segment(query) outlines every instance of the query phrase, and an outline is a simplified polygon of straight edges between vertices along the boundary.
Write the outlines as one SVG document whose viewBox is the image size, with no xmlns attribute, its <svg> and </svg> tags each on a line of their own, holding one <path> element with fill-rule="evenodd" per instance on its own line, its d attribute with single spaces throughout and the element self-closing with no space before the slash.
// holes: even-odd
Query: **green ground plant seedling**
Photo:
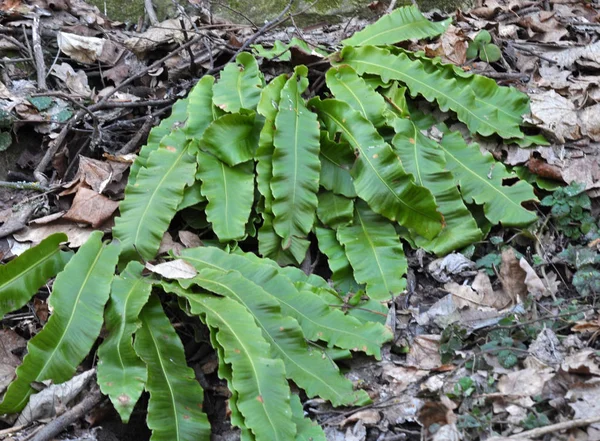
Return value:
<svg viewBox="0 0 600 441">
<path fill-rule="evenodd" d="M 527 96 L 513 88 L 499 87 L 494 81 L 392 45 L 403 40 L 439 36 L 450 22 L 430 22 L 413 6 L 398 9 L 343 42 L 341 51 L 327 56 L 332 65 L 325 75 L 327 92 L 307 99 L 311 71 L 302 65 L 267 82 L 254 55 L 243 51 L 215 77 L 205 74 L 187 96 L 173 105 L 172 114 L 153 129 L 131 168 L 128 183 L 112 233 L 114 240 L 105 242 L 99 230 L 73 255 L 59 250 L 65 235 L 55 235 L 3 267 L 0 296 L 3 313 L 22 307 L 50 277 L 56 276 L 49 302 L 54 312 L 45 327 L 28 343 L 28 353 L 0 404 L 0 414 L 20 412 L 36 390 L 30 385 L 47 380 L 66 382 L 93 348 L 103 324 L 109 332 L 98 348 L 98 384 L 125 422 L 144 389 L 149 393 L 147 420 L 154 441 L 210 440 L 210 425 L 203 409 L 204 393 L 187 363 L 182 343 L 160 302 L 166 298 L 205 324 L 219 360 L 218 374 L 230 387 L 231 423 L 240 428 L 242 441 L 325 440 L 324 431 L 305 416 L 298 395 L 292 392 L 291 381 L 309 397 L 320 397 L 339 407 L 369 404 L 370 396 L 341 374 L 329 353 L 347 356 L 357 351 L 380 359 L 380 346 L 393 337 L 385 324 L 388 302 L 406 288 L 405 242 L 441 256 L 481 240 L 491 225 L 526 227 L 538 218 L 525 205 L 537 201 L 531 186 L 459 134 L 445 129 L 440 141 L 423 134 L 437 121 L 417 108 L 417 103 L 454 114 L 472 133 L 523 141 L 522 116 L 530 111 Z M 185 268 L 185 276 L 168 278 L 149 272 L 141 262 L 155 261 L 163 236 L 173 223 L 201 232 L 205 246 L 187 249 L 166 259 L 167 264 Z M 305 271 L 316 250 L 327 258 L 331 281 Z M 446 355 L 452 355 L 464 335 L 458 330 L 446 339 Z M 472 207 L 481 214 L 478 225 Z"/>
<path fill-rule="evenodd" d="M 475 37 L 472 42 L 470 42 L 466 52 L 467 59 L 471 59 L 478 58 L 489 63 L 498 61 L 502 55 L 499 47 L 491 42 L 491 34 L 483 28 Z"/>
<path fill-rule="evenodd" d="M 593 240 L 600 237 L 600 228 L 598 219 L 591 214 L 591 201 L 588 195 L 584 192 L 585 185 L 574 182 L 567 186 L 558 189 L 541 200 L 540 205 L 550 207 L 550 215 L 553 222 L 557 229 L 568 238 L 584 242 Z"/>
</svg>

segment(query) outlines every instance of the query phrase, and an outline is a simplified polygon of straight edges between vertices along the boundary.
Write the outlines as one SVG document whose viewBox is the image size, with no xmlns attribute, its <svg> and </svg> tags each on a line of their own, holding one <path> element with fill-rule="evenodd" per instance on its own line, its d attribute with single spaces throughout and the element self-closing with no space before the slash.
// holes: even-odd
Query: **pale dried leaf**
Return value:
<svg viewBox="0 0 600 441">
<path fill-rule="evenodd" d="M 183 260 L 178 259 L 154 265 L 147 262 L 145 265 L 147 269 L 166 278 L 173 279 L 190 279 L 196 276 L 198 272 L 192 265 Z"/>
</svg>

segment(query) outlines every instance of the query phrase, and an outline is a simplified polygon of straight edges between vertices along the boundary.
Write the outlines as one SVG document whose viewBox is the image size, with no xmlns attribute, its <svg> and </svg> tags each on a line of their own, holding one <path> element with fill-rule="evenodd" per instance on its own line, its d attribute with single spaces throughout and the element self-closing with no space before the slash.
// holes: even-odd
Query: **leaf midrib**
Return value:
<svg viewBox="0 0 600 441">
<path fill-rule="evenodd" d="M 424 88 L 433 91 L 442 96 L 449 101 L 455 103 L 456 107 L 471 115 L 474 119 L 479 121 L 484 125 L 491 127 L 497 133 L 501 133 L 504 131 L 487 121 L 481 118 L 470 110 L 470 109 L 454 99 L 439 89 L 435 89 L 423 82 L 401 71 L 384 66 L 379 64 L 366 61 L 363 59 L 355 59 L 350 62 L 361 63 L 369 66 L 373 66 L 396 73 L 400 77 L 408 78 L 419 84 Z M 480 134 L 480 129 L 476 131 Z M 469 87 L 469 91 L 473 92 Z M 474 94 L 471 95 L 476 98 Z"/>
<path fill-rule="evenodd" d="M 243 348 L 246 355 L 246 358 L 251 366 L 254 373 L 254 377 L 256 380 L 256 386 L 261 397 L 263 394 L 260 384 L 258 380 L 259 377 L 257 369 L 250 354 L 250 352 L 244 343 L 243 339 L 239 338 L 237 333 L 235 331 L 229 324 L 227 320 L 216 310 L 212 308 L 203 302 L 201 308 L 204 308 L 208 309 L 216 316 L 221 320 L 221 323 L 229 329 L 231 335 L 234 336 L 240 345 Z M 274 423 L 269 413 L 266 408 L 262 402 L 263 405 L 264 413 L 271 424 L 274 433 L 278 433 L 277 427 Z M 200 303 L 194 296 L 186 295 L 187 299 Z M 214 281 L 206 279 L 202 279 L 209 282 L 214 283 L 218 283 Z"/>
<path fill-rule="evenodd" d="M 304 318 L 314 324 L 315 327 L 328 329 L 333 333 L 343 333 L 347 334 L 353 338 L 362 339 L 370 342 L 366 339 L 365 339 L 359 334 L 349 332 L 344 329 L 332 328 L 315 321 L 300 310 L 299 310 L 294 306 L 290 304 L 283 299 L 277 296 L 273 296 L 277 301 L 284 304 L 291 309 L 297 312 L 299 316 L 305 317 Z M 196 257 L 186 256 L 182 256 L 183 259 L 200 263 L 221 271 L 224 273 L 231 270 L 226 268 L 219 266 L 207 261 L 202 260 Z M 247 280 L 251 281 L 252 283 L 256 283 L 256 282 L 240 273 Z M 286 277 L 281 275 L 277 275 L 281 277 Z"/>
</svg>

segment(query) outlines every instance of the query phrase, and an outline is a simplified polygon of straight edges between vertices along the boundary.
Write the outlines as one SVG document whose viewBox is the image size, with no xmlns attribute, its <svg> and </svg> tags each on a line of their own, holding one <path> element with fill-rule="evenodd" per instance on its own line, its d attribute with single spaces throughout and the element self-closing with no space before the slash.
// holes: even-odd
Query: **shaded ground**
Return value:
<svg viewBox="0 0 600 441">
<path fill-rule="evenodd" d="M 359 409 L 332 409 L 326 402 L 303 399 L 305 412 L 323 425 L 330 440 L 483 439 L 501 435 L 532 439 L 600 439 L 600 320 L 595 302 L 600 291 L 600 237 L 598 223 L 600 184 L 600 55 L 598 3 L 548 1 L 542 2 L 488 0 L 469 11 L 459 11 L 446 33 L 434 41 L 411 43 L 408 48 L 425 52 L 529 93 L 532 113 L 527 116 L 533 134 L 541 131 L 549 141 L 547 146 L 526 148 L 489 139 L 474 140 L 537 187 L 540 221 L 526 230 L 495 228 L 486 241 L 441 259 L 414 251 L 409 257 L 408 290 L 392 303 L 388 323 L 395 331 L 394 343 L 385 348 L 383 361 L 357 357 L 342 364 L 350 378 L 371 395 L 375 404 Z M 257 31 L 250 26 L 231 25 L 209 16 L 205 10 L 145 30 L 113 26 L 108 18 L 79 0 L 54 2 L 34 1 L 42 10 L 43 65 L 36 61 L 31 33 L 33 5 L 23 1 L 4 2 L 0 32 L 3 63 L 0 99 L 5 112 L 3 130 L 10 144 L 0 160 L 7 178 L 0 189 L 0 258 L 5 262 L 53 232 L 68 230 L 71 248 L 83 243 L 93 228 L 109 229 L 124 188 L 129 163 L 121 161 L 143 144 L 151 125 L 168 114 L 172 104 L 192 87 L 200 72 L 217 71 Z M 207 411 L 219 440 L 238 439 L 226 420 L 227 387 L 216 375 L 215 353 L 193 337 L 199 324 L 186 317 L 175 317 L 191 365 L 208 394 Z M 0 392 L 4 390 L 22 358 L 27 340 L 37 333 L 48 317 L 47 290 L 43 290 L 27 308 L 4 318 L 0 332 Z M 140 400 L 131 424 L 125 428 L 107 403 L 66 428 L 68 439 L 140 440 L 149 437 L 143 425 L 145 399 Z M 255 40 L 267 47 L 277 39 L 287 41 L 294 36 L 333 51 L 337 43 L 365 24 L 355 19 L 340 25 L 301 29 L 286 22 Z M 292 64 L 313 63 L 326 71 L 327 64 L 300 49 L 291 51 L 291 61 L 263 60 L 262 68 L 272 76 L 289 71 Z M 51 407 L 52 412 L 21 428 L 12 416 L 2 419 L 0 438 L 23 440 L 58 409 Z M 92 212 L 77 207 L 73 195 L 107 180 L 111 176 Z M 101 39 L 101 52 L 90 50 L 97 40 L 61 41 L 62 54 L 58 50 L 57 35 L 59 31 Z M 502 57 L 488 64 L 486 51 L 473 47 L 473 40 L 499 47 Z M 370 14 L 384 14 L 388 4 L 373 1 Z M 186 245 L 174 221 L 171 242 Z M 12 210 L 26 198 L 34 207 L 29 210 Z M 319 75 L 314 76 L 310 93 L 319 94 Z M 328 277 L 325 257 L 315 271 Z M 93 358 L 84 362 L 84 370 L 94 367 Z M 93 382 L 78 386 L 86 393 Z M 49 93 L 38 86 L 46 80 Z"/>
</svg>

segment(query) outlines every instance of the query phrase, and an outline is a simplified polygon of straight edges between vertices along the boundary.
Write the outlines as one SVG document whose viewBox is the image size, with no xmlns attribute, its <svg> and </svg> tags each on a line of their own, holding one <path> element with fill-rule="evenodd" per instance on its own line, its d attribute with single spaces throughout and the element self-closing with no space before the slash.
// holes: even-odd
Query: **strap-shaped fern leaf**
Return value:
<svg viewBox="0 0 600 441">
<path fill-rule="evenodd" d="M 408 119 L 397 119 L 393 125 L 397 133 L 392 142 L 407 171 L 413 174 L 416 183 L 430 189 L 434 195 L 440 211 L 444 216 L 446 226 L 439 235 L 431 241 L 419 236 L 414 237 L 415 243 L 420 247 L 438 254 L 446 254 L 454 250 L 462 248 L 481 239 L 482 235 L 473 217 L 464 204 L 453 177 L 451 173 L 445 170 L 446 162 L 444 153 L 436 142 L 428 138 Z"/>
<path fill-rule="evenodd" d="M 327 228 L 317 227 L 315 229 L 320 251 L 324 253 L 327 257 L 329 267 L 332 273 L 331 278 L 335 288 L 344 293 L 349 292 L 356 292 L 359 286 L 354 277 L 352 268 L 343 247 L 339 242 L 336 235 L 336 231 Z"/>
<path fill-rule="evenodd" d="M 326 131 L 322 131 L 320 139 L 320 152 L 321 166 L 320 185 L 336 194 L 340 194 L 349 198 L 353 198 L 357 196 L 355 191 L 352 177 L 350 173 L 351 168 L 356 159 L 352 149 L 346 142 L 339 143 L 332 141 Z"/>
<path fill-rule="evenodd" d="M 183 290 L 178 290 L 177 294 L 184 296 L 190 304 L 191 312 L 198 315 L 211 327 L 216 329 L 216 339 L 222 349 L 224 361 L 231 366 L 231 378 L 230 389 L 237 391 L 236 407 L 244 419 L 244 425 L 252 431 L 258 441 L 287 441 L 295 439 L 296 427 L 291 418 L 290 390 L 285 377 L 285 369 L 282 361 L 270 357 L 270 348 L 256 324 L 253 317 L 246 308 L 231 298 L 192 294 Z M 219 278 L 219 272 L 214 273 Z"/>
<path fill-rule="evenodd" d="M 389 50 L 371 46 L 357 47 L 345 47 L 340 54 L 339 64 L 348 64 L 360 75 L 367 73 L 381 76 L 384 81 L 393 80 L 399 80 L 407 86 L 413 96 L 421 95 L 430 102 L 435 100 L 443 111 L 452 110 L 457 114 L 458 119 L 466 124 L 471 131 L 487 136 L 495 133 L 505 138 L 519 138 L 523 136 L 518 124 L 515 124 L 513 119 L 506 119 L 503 113 L 493 111 L 494 103 L 502 100 L 503 94 L 494 92 L 498 87 L 495 82 L 483 83 L 479 85 L 486 89 L 478 100 L 469 83 L 455 77 L 447 78 L 443 69 L 430 70 L 420 59 L 413 60 L 404 53 L 392 54 Z"/>
<path fill-rule="evenodd" d="M 317 211 L 317 216 L 323 224 L 334 229 L 341 225 L 346 225 L 352 222 L 354 215 L 354 199 L 350 199 L 343 196 L 337 195 L 335 193 L 326 191 L 320 193 L 318 196 L 319 203 Z"/>
<path fill-rule="evenodd" d="M 306 66 L 301 66 L 296 68 L 294 73 L 286 83 L 281 92 L 279 110 L 275 119 L 274 149 L 273 156 L 273 175 L 271 181 L 271 188 L 274 198 L 272 208 L 274 216 L 273 226 L 278 235 L 283 239 L 282 245 L 285 250 L 292 246 L 292 237 L 306 237 L 313 226 L 317 201 L 318 181 L 320 172 L 319 149 L 319 126 L 316 115 L 307 109 L 301 95 L 308 85 Z"/>
<path fill-rule="evenodd" d="M 385 113 L 386 105 L 382 96 L 373 89 L 349 66 L 342 66 L 329 69 L 326 75 L 326 81 L 327 85 L 337 99 L 346 102 L 352 107 L 357 110 L 376 127 L 381 127 L 385 122 Z"/>
<path fill-rule="evenodd" d="M 259 133 L 262 126 L 262 121 L 257 121 L 254 114 L 245 115 L 238 113 L 226 114 L 213 121 L 205 130 L 200 143 L 200 148 L 212 154 L 226 164 L 232 167 L 241 163 L 246 162 L 254 158 L 258 143 Z"/>
<path fill-rule="evenodd" d="M 197 177 L 202 183 L 202 193 L 208 200 L 206 211 L 208 221 L 212 223 L 213 230 L 221 242 L 243 239 L 246 234 L 245 227 L 252 207 L 254 195 L 254 184 L 253 163 L 249 162 L 230 167 L 212 155 L 202 152 L 198 152 L 198 170 Z"/>
<path fill-rule="evenodd" d="M 27 303 L 30 299 L 45 282 L 62 270 L 71 257 L 73 253 L 60 251 L 59 244 L 67 241 L 67 236 L 63 233 L 57 233 L 48 237 L 35 247 L 31 248 L 10 262 L 4 265 L 0 265 L 0 320 L 7 313 L 19 309 Z"/>
<path fill-rule="evenodd" d="M 263 215 L 263 223 L 260 228 L 258 233 L 259 237 L 259 253 L 266 258 L 272 259 L 280 265 L 297 265 L 301 263 L 305 257 L 310 243 L 307 239 L 292 236 L 289 248 L 283 250 L 282 239 L 276 232 L 273 226 L 273 214 L 265 212 Z"/>
<path fill-rule="evenodd" d="M 166 136 L 170 134 L 177 125 L 184 122 L 188 116 L 187 111 L 188 103 L 188 99 L 183 99 L 177 101 L 173 106 L 169 117 L 162 120 L 159 125 L 153 128 L 148 135 L 147 143 L 141 148 L 134 162 L 130 168 L 130 173 L 128 179 L 128 185 L 132 187 L 135 183 L 140 169 L 147 166 L 148 159 L 151 153 L 159 148 L 161 140 Z"/>
<path fill-rule="evenodd" d="M 213 89 L 213 101 L 216 106 L 225 111 L 233 113 L 238 112 L 242 109 L 255 110 L 259 100 L 264 81 L 255 58 L 249 52 L 242 52 L 236 57 L 236 62 L 227 64 L 221 73 L 219 80 Z"/>
<path fill-rule="evenodd" d="M 328 359 L 323 357 L 321 351 L 308 347 L 298 323 L 295 319 L 281 313 L 280 303 L 260 286 L 236 271 L 225 272 L 211 269 L 205 269 L 192 279 L 179 281 L 184 288 L 194 283 L 209 291 L 228 297 L 240 303 L 249 311 L 271 349 L 270 355 L 284 361 L 286 376 L 306 391 L 309 397 L 320 396 L 331 401 L 334 406 L 346 404 L 364 404 L 370 400 L 364 391 L 354 391 L 352 383 L 339 374 L 337 367 Z"/>
<path fill-rule="evenodd" d="M 257 187 L 264 199 L 264 210 L 268 213 L 272 213 L 272 202 L 273 198 L 270 186 L 272 175 L 272 157 L 274 149 L 273 143 L 275 131 L 275 120 L 279 107 L 281 91 L 285 85 L 287 80 L 287 75 L 282 74 L 271 81 L 263 90 L 257 108 L 258 113 L 264 117 L 265 121 L 260 134 L 259 142 L 256 154 L 256 161 Z"/>
<path fill-rule="evenodd" d="M 360 198 L 367 202 L 373 211 L 416 231 L 425 237 L 430 239 L 436 236 L 442 229 L 442 215 L 438 213 L 434 199 L 429 190 L 414 184 L 412 176 L 406 173 L 392 148 L 382 138 L 369 121 L 343 101 L 329 99 L 322 101 L 317 97 L 309 102 L 316 110 L 331 132 L 340 132 L 355 150 L 358 156 L 351 171 L 356 192 Z"/>
<path fill-rule="evenodd" d="M 376 22 L 366 27 L 361 31 L 356 33 L 351 37 L 341 42 L 344 46 L 380 45 L 393 44 L 404 40 L 434 37 L 443 33 L 452 20 L 451 17 L 442 22 L 430 22 L 427 18 L 422 15 L 416 6 L 408 6 L 399 8 L 389 14 L 384 15 Z"/>
<path fill-rule="evenodd" d="M 125 190 L 125 198 L 120 205 L 120 217 L 115 218 L 115 226 L 112 234 L 121 241 L 123 247 L 122 260 L 137 260 L 139 255 L 148 260 L 154 258 L 164 233 L 168 227 L 183 197 L 184 187 L 192 184 L 196 170 L 196 162 L 189 143 L 182 130 L 175 130 L 161 141 L 161 145 L 159 149 L 151 153 L 148 159 L 147 168 L 141 169 L 134 185 L 128 185 Z"/>
<path fill-rule="evenodd" d="M 410 56 L 416 57 L 422 62 L 425 69 L 430 73 L 437 71 L 441 72 L 444 78 L 448 80 L 453 78 L 457 81 L 461 88 L 470 89 L 475 96 L 475 100 L 482 112 L 486 115 L 493 114 L 508 123 L 512 124 L 516 127 L 522 123 L 522 117 L 530 112 L 529 99 L 526 94 L 513 87 L 499 87 L 493 79 L 487 77 L 466 72 L 459 67 L 453 64 L 444 64 L 439 57 L 433 58 L 429 58 L 422 52 L 413 53 L 407 52 L 403 52 Z M 521 133 L 521 140 L 524 135 Z M 398 48 L 394 50 L 402 50 Z"/>
<path fill-rule="evenodd" d="M 138 318 L 142 309 L 147 302 L 151 291 L 152 285 L 142 278 L 143 265 L 134 261 L 129 263 L 121 275 L 114 277 L 109 301 L 105 313 L 105 322 L 108 335 L 98 350 L 98 357 L 97 380 L 102 392 L 108 396 L 124 422 L 128 422 L 130 415 L 144 388 L 147 376 L 146 364 L 135 354 L 132 342 L 134 333 L 140 325 Z"/>
<path fill-rule="evenodd" d="M 295 440 L 298 441 L 326 441 L 326 438 L 322 428 L 317 424 L 304 415 L 304 410 L 301 402 L 298 396 L 292 393 L 290 402 L 292 411 L 292 418 L 297 427 L 297 434 Z"/>
<path fill-rule="evenodd" d="M 299 292 L 293 282 L 283 273 L 287 271 L 268 259 L 261 259 L 250 253 L 240 255 L 227 253 L 214 247 L 203 247 L 183 250 L 181 257 L 199 270 L 208 269 L 217 269 L 224 272 L 237 269 L 248 281 L 261 287 L 278 301 L 284 314 L 295 318 L 299 323 L 306 338 L 310 340 L 321 340 L 343 349 L 357 349 L 380 358 L 380 346 L 390 339 L 390 333 L 386 328 L 374 323 L 361 324 L 356 320 L 343 314 L 340 310 L 330 308 L 326 300 L 309 292 Z M 325 280 L 316 276 L 310 280 L 323 282 L 321 286 L 330 289 Z M 307 278 L 302 271 L 298 270 L 300 274 Z"/>
<path fill-rule="evenodd" d="M 190 92 L 188 98 L 187 117 L 183 130 L 188 139 L 201 139 L 206 129 L 210 123 L 220 117 L 224 112 L 213 105 L 213 90 L 214 78 L 210 75 L 204 75 L 198 82 Z"/>
<path fill-rule="evenodd" d="M 453 175 L 460 188 L 463 199 L 468 203 L 476 203 L 484 206 L 484 212 L 487 219 L 494 224 L 501 223 L 505 226 L 526 226 L 537 219 L 536 214 L 524 208 L 521 203 L 528 201 L 537 201 L 533 188 L 529 183 L 521 180 L 509 186 L 503 184 L 505 179 L 512 179 L 517 176 L 508 172 L 503 164 L 494 160 L 490 153 L 482 154 L 477 144 L 467 145 L 458 131 L 445 135 L 439 145 L 444 151 L 447 163 L 447 168 Z"/>
<path fill-rule="evenodd" d="M 345 226 L 338 229 L 337 236 L 339 241 L 344 247 L 348 258 L 354 270 L 355 279 L 360 283 L 366 284 L 369 297 L 375 300 L 387 301 L 404 290 L 406 282 L 403 277 L 407 269 L 407 262 L 398 236 L 393 226 L 383 218 L 370 210 L 364 203 L 359 201 L 355 207 L 355 217 L 353 226 Z"/>
<path fill-rule="evenodd" d="M 56 384 L 69 380 L 80 363 L 88 353 L 98 336 L 102 325 L 104 306 L 109 296 L 110 285 L 119 253 L 118 243 L 103 244 L 101 240 L 103 233 L 95 230 L 88 240 L 71 259 L 55 280 L 49 302 L 53 312 L 45 328 L 27 343 L 28 353 L 16 371 L 17 378 L 8 388 L 0 405 L 0 414 L 17 412 L 23 409 L 30 395 L 36 392 L 31 383 L 52 379 Z"/>
<path fill-rule="evenodd" d="M 196 379 L 194 371 L 187 366 L 183 345 L 164 312 L 157 296 L 151 296 L 140 316 L 142 327 L 136 332 L 135 350 L 147 365 L 148 375 L 146 388 L 150 394 L 147 423 L 152 432 L 152 441 L 210 441 L 210 426 L 206 414 L 202 411 L 203 391 Z"/>
</svg>

